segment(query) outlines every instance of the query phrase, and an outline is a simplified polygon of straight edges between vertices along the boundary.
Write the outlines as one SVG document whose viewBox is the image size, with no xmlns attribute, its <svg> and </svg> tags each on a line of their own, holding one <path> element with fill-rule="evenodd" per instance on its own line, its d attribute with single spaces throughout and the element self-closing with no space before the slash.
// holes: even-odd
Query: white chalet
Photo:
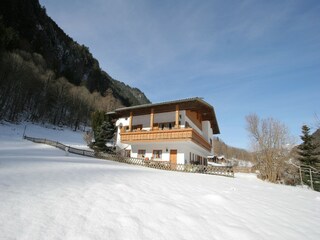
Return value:
<svg viewBox="0 0 320 240">
<path fill-rule="evenodd" d="M 189 163 L 200 164 L 206 164 L 207 156 L 213 155 L 213 149 L 212 140 L 213 134 L 220 134 L 219 129 L 214 110 L 212 106 L 199 97 L 153 104 L 147 104 L 116 109 L 113 113 L 107 113 L 113 115 L 116 119 L 117 134 L 116 139 L 116 146 L 117 150 L 127 157 L 142 158 L 147 160 L 164 161 L 169 161 L 173 164 L 185 164 Z"/>
</svg>

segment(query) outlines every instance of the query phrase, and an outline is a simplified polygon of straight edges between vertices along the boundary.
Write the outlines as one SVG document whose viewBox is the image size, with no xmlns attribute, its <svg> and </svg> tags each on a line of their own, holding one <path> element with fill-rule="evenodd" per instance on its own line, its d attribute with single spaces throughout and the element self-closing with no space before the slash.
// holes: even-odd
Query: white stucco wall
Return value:
<svg viewBox="0 0 320 240">
<path fill-rule="evenodd" d="M 138 157 L 138 150 L 144 150 L 146 151 L 145 158 L 152 159 L 153 154 L 153 150 L 162 150 L 162 158 L 161 160 L 165 161 L 169 161 L 170 159 L 170 150 L 177 150 L 177 163 L 180 164 L 185 164 L 190 162 L 190 153 L 196 155 L 198 155 L 205 158 L 211 154 L 211 153 L 200 147 L 196 144 L 190 141 L 187 141 L 183 142 L 173 142 L 151 143 L 142 143 L 140 144 L 136 143 L 131 146 L 132 152 L 132 157 Z"/>
<path fill-rule="evenodd" d="M 210 122 L 208 121 L 203 121 L 202 124 L 203 136 L 209 143 L 210 141 L 211 138 L 212 140 L 213 133 Z"/>
<path fill-rule="evenodd" d="M 153 155 L 153 150 L 161 150 L 162 152 L 162 158 L 160 159 L 155 159 L 153 160 L 158 160 L 169 161 L 170 159 L 170 150 L 177 150 L 177 163 L 180 164 L 184 164 L 185 162 L 184 152 L 182 150 L 181 152 L 181 147 L 182 143 L 174 143 L 170 142 L 166 143 L 167 142 L 162 142 L 160 143 L 142 143 L 140 144 L 136 143 L 132 145 L 132 157 L 138 157 L 138 150 L 146 150 L 145 158 L 152 159 Z"/>
<path fill-rule="evenodd" d="M 118 151 L 121 150 L 131 150 L 131 145 L 127 144 L 125 144 L 121 143 L 120 134 L 120 126 L 128 126 L 129 124 L 129 118 L 125 119 L 127 118 L 121 118 L 116 121 L 117 132 L 116 139 L 116 148 Z"/>
<path fill-rule="evenodd" d="M 199 134 L 203 135 L 203 132 L 189 119 L 186 115 L 185 117 L 185 121 L 187 121 L 189 123 L 190 127 L 196 130 Z"/>
<path fill-rule="evenodd" d="M 180 111 L 179 112 L 179 116 L 181 116 L 181 118 L 179 118 L 180 123 L 181 122 L 180 126 L 184 128 L 185 126 L 186 115 L 186 111 L 184 110 Z"/>
</svg>

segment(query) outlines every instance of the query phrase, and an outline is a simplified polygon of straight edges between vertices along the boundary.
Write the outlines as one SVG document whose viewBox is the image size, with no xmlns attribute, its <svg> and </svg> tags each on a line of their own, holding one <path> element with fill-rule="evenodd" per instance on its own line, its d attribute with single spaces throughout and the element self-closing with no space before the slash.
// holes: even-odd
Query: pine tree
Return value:
<svg viewBox="0 0 320 240">
<path fill-rule="evenodd" d="M 318 156 L 319 154 L 316 149 L 317 149 L 317 145 L 315 143 L 314 145 L 314 140 L 312 135 L 310 135 L 310 129 L 308 126 L 304 125 L 302 127 L 302 134 L 304 134 L 300 136 L 303 142 L 302 144 L 298 146 L 299 151 L 298 152 L 300 156 L 298 159 L 304 164 L 313 167 L 317 167 L 318 163 L 319 165 L 319 160 Z"/>
<path fill-rule="evenodd" d="M 94 133 L 95 139 L 98 134 L 99 129 L 100 131 L 100 126 L 102 125 L 105 120 L 105 112 L 101 111 L 100 111 L 96 110 L 98 111 L 93 112 L 91 116 L 91 123 L 92 129 Z"/>
<path fill-rule="evenodd" d="M 107 118 L 100 126 L 96 126 L 95 135 L 94 149 L 98 151 L 102 151 L 111 152 L 112 150 L 112 148 L 107 146 L 106 144 L 108 140 L 110 140 L 114 137 L 115 129 L 115 128 L 111 120 L 112 119 Z"/>
</svg>

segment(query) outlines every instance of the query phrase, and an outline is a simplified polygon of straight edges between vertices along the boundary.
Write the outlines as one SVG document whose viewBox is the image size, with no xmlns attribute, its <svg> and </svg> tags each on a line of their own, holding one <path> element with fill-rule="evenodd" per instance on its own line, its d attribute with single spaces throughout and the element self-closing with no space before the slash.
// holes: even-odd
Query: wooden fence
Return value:
<svg viewBox="0 0 320 240">
<path fill-rule="evenodd" d="M 125 157 L 118 155 L 111 154 L 105 153 L 99 153 L 98 156 L 100 158 L 112 160 L 129 164 L 137 165 L 163 170 L 173 171 L 186 172 L 199 173 L 225 176 L 234 177 L 234 172 L 232 166 L 214 166 L 206 165 L 208 166 L 203 165 L 185 164 L 173 164 L 167 161 L 156 161 L 146 160 L 139 158 Z"/>
<path fill-rule="evenodd" d="M 53 146 L 65 151 L 76 154 L 91 157 L 102 159 L 115 161 L 130 164 L 142 166 L 152 168 L 163 170 L 176 171 L 183 172 L 198 173 L 214 175 L 218 175 L 230 177 L 234 177 L 234 172 L 232 166 L 211 166 L 188 164 L 173 164 L 169 162 L 159 161 L 154 161 L 146 160 L 139 158 L 124 157 L 119 154 L 97 152 L 80 149 L 74 148 L 63 144 L 59 142 L 41 138 L 36 138 L 25 136 L 23 137 L 30 141 L 37 143 L 41 143 Z"/>
<path fill-rule="evenodd" d="M 81 149 L 74 148 L 63 144 L 59 142 L 41 138 L 36 138 L 25 136 L 23 138 L 36 143 L 41 143 L 53 146 L 62 150 L 65 151 L 76 154 L 91 157 L 95 157 L 95 152 Z"/>
<path fill-rule="evenodd" d="M 300 165 L 299 168 L 299 172 L 301 183 L 301 184 L 305 184 L 311 187 L 311 189 L 315 190 L 316 191 L 320 191 L 320 171 L 310 166 L 302 165 Z"/>
<path fill-rule="evenodd" d="M 233 169 L 235 173 L 254 173 L 254 171 L 252 167 L 244 167 L 234 166 Z"/>
<path fill-rule="evenodd" d="M 291 165 L 297 168 L 299 172 L 300 184 L 303 185 L 307 185 L 311 187 L 311 189 L 315 190 L 320 192 L 320 171 L 317 169 L 311 166 L 305 165 L 297 165 L 293 163 L 288 163 Z"/>
</svg>

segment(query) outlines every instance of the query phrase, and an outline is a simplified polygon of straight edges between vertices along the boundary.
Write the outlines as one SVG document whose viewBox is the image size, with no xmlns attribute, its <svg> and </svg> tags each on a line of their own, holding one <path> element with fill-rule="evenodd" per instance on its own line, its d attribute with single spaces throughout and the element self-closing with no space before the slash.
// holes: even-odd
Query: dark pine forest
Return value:
<svg viewBox="0 0 320 240">
<path fill-rule="evenodd" d="M 87 47 L 76 42 L 61 29 L 46 13 L 45 7 L 41 6 L 38 0 L 1 0 L 0 5 L 0 120 L 19 121 L 24 120 L 48 122 L 55 124 L 64 124 L 76 128 L 82 123 L 88 123 L 91 113 L 97 110 L 110 111 L 117 107 L 137 105 L 150 102 L 143 92 L 114 79 L 99 67 L 99 63 L 92 55 Z"/>
</svg>

